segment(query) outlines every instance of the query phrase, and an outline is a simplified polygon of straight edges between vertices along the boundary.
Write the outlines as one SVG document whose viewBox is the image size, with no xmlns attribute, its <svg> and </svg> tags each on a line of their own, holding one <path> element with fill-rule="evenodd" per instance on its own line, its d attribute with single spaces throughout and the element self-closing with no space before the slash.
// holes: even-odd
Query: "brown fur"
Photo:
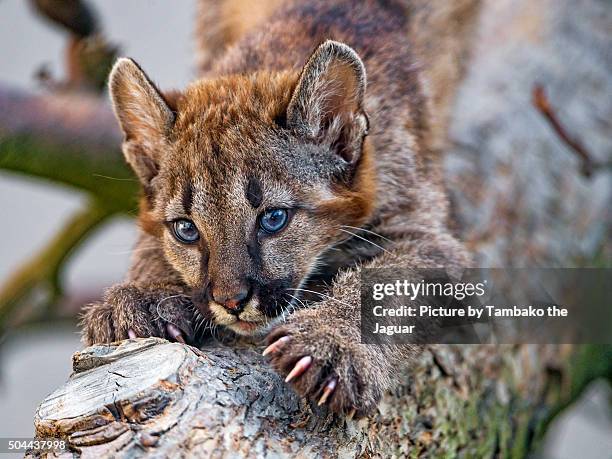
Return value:
<svg viewBox="0 0 612 459">
<path fill-rule="evenodd" d="M 164 97 L 133 61 L 123 59 L 116 64 L 109 82 L 115 111 L 125 135 L 124 152 L 146 190 L 139 222 L 143 230 L 126 283 L 109 289 L 102 304 L 90 306 L 84 315 L 84 340 L 89 343 L 126 338 L 130 329 L 140 336 L 168 336 L 166 323 L 177 325 L 190 339 L 198 341 L 202 324 L 221 325 L 241 335 L 268 333 L 268 341 L 288 334 L 292 340 L 272 357 L 272 364 L 283 375 L 305 354 L 314 358 L 311 368 L 291 384 L 301 395 L 316 398 L 330 377 L 339 381 L 329 403 L 332 409 L 342 413 L 357 407 L 362 414 L 373 409 L 382 392 L 392 386 L 397 368 L 419 353 L 419 348 L 407 346 L 366 346 L 359 344 L 359 278 L 361 267 L 459 267 L 469 264 L 469 256 L 448 229 L 448 206 L 440 171 L 439 146 L 443 144 L 442 120 L 453 96 L 428 93 L 427 86 L 442 91 L 437 81 L 456 81 L 460 70 L 434 81 L 426 75 L 436 67 L 433 55 L 426 70 L 422 67 L 427 48 L 415 35 L 413 17 L 422 17 L 442 28 L 441 16 L 419 1 L 405 3 L 379 0 L 305 0 L 274 8 L 265 14 L 263 27 L 245 27 L 231 39 L 237 41 L 213 62 L 204 78 L 193 83 L 183 93 Z M 264 211 L 288 208 L 289 224 L 276 234 L 268 234 L 259 227 Z M 176 219 L 189 219 L 197 228 L 199 239 L 187 245 L 172 235 Z M 306 302 L 309 307 L 290 312 Z M 277 318 L 287 318 L 281 326 Z"/>
</svg>

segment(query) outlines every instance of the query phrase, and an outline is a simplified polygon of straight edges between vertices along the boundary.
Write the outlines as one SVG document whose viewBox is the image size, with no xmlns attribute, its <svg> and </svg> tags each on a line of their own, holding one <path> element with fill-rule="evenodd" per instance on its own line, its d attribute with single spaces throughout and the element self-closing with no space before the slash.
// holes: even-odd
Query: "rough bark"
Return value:
<svg viewBox="0 0 612 459">
<path fill-rule="evenodd" d="M 146 455 L 161 457 L 299 456 L 304 457 L 330 456 L 491 457 L 521 457 L 532 447 L 550 416 L 572 399 L 593 375 L 584 372 L 589 369 L 601 375 L 610 374 L 611 349 L 561 347 L 555 346 L 508 346 L 502 349 L 492 346 L 436 346 L 429 348 L 395 393 L 386 395 L 375 416 L 360 420 L 338 418 L 299 399 L 269 367 L 254 348 L 209 347 L 202 351 L 180 344 L 149 338 L 87 348 L 73 356 L 74 372 L 65 385 L 47 397 L 35 415 L 36 436 L 65 438 L 71 451 L 87 457 L 138 457 Z M 608 365 L 597 370 L 597 361 Z"/>
</svg>

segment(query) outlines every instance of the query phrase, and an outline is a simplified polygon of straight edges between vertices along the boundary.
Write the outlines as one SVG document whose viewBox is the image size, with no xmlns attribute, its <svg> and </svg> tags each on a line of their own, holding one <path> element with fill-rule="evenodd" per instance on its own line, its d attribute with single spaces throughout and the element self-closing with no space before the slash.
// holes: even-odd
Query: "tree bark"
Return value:
<svg viewBox="0 0 612 459">
<path fill-rule="evenodd" d="M 369 457 L 409 456 L 416 457 L 522 457 L 535 443 L 552 415 L 571 400 L 595 374 L 610 376 L 611 348 L 542 346 L 430 346 L 394 394 L 387 394 L 375 415 L 361 420 L 341 418 L 299 399 L 269 367 L 256 349 L 249 347 L 209 347 L 203 351 L 184 345 L 155 338 L 147 338 L 91 347 L 73 355 L 74 372 L 67 383 L 42 402 L 35 416 L 36 436 L 43 438 L 65 438 L 70 450 L 86 457 L 228 457 L 232 456 Z"/>
</svg>

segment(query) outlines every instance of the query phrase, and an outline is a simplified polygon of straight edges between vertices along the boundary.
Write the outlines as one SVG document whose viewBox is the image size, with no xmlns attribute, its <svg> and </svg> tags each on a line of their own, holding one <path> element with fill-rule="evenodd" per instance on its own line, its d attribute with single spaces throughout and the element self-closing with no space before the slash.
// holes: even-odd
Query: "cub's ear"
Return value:
<svg viewBox="0 0 612 459">
<path fill-rule="evenodd" d="M 175 120 L 175 115 L 161 93 L 149 79 L 143 71 L 133 60 L 126 58 L 121 58 L 115 64 L 109 76 L 109 90 L 114 111 L 124 135 L 123 151 L 128 162 L 134 170 L 146 189 L 159 170 L 159 160 L 166 144 L 166 140 Z"/>
<path fill-rule="evenodd" d="M 363 107 L 366 85 L 366 73 L 363 63 L 355 51 L 344 43 L 328 40 L 321 44 L 310 57 L 304 67 L 287 109 L 287 126 L 302 135 L 328 145 L 337 154 L 349 163 L 355 163 L 360 155 L 363 139 L 368 131 L 368 120 Z"/>
</svg>

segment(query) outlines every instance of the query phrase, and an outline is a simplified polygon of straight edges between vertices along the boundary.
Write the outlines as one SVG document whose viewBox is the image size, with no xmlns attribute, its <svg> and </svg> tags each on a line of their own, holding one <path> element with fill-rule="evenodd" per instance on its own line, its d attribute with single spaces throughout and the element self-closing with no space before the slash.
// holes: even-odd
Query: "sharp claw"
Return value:
<svg viewBox="0 0 612 459">
<path fill-rule="evenodd" d="M 347 415 L 347 419 L 352 420 L 356 413 L 356 409 L 354 407 Z"/>
<path fill-rule="evenodd" d="M 166 329 L 169 335 L 175 340 L 183 344 L 185 344 L 185 340 L 181 332 L 175 325 L 169 323 L 167 324 L 166 325 Z"/>
<path fill-rule="evenodd" d="M 129 328 L 127 332 L 129 339 L 136 339 L 137 337 L 137 336 L 134 330 L 130 329 Z"/>
<path fill-rule="evenodd" d="M 290 382 L 294 378 L 299 376 L 307 370 L 310 366 L 312 362 L 312 357 L 308 356 L 304 356 L 299 360 L 291 371 L 287 376 L 285 380 L 286 383 Z"/>
<path fill-rule="evenodd" d="M 332 378 L 326 385 L 323 390 L 323 393 L 321 397 L 318 402 L 318 406 L 320 406 L 326 403 L 329 397 L 333 392 L 336 388 L 337 382 L 335 378 Z"/>
<path fill-rule="evenodd" d="M 263 351 L 262 355 L 265 356 L 269 354 L 274 353 L 281 349 L 290 339 L 290 337 L 288 336 L 283 336 L 271 344 Z"/>
</svg>

